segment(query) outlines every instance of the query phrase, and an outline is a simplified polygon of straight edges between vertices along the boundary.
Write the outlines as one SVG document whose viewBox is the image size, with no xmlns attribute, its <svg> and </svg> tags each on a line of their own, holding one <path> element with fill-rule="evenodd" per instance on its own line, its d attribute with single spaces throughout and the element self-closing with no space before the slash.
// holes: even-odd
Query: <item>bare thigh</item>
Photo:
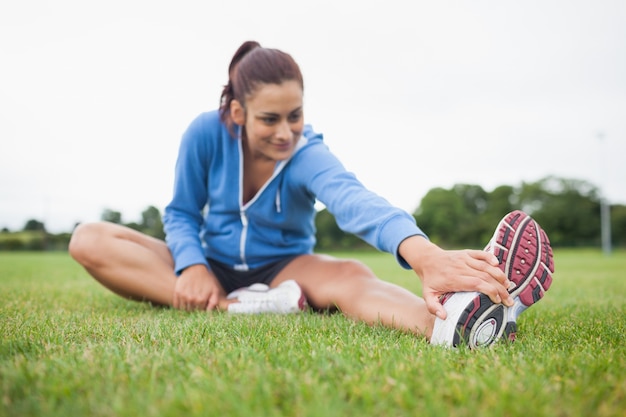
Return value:
<svg viewBox="0 0 626 417">
<path fill-rule="evenodd" d="M 338 309 L 348 317 L 371 324 L 381 324 L 398 329 L 410 331 L 417 334 L 429 336 L 435 319 L 428 311 L 422 298 L 404 288 L 378 278 L 371 269 L 360 261 L 347 259 L 339 259 L 324 255 L 304 255 L 295 259 L 282 270 L 272 282 L 273 287 L 286 280 L 293 279 L 300 285 L 310 305 L 317 309 Z"/>
<path fill-rule="evenodd" d="M 110 251 L 119 248 L 115 245 L 124 244 L 132 244 L 131 249 L 138 249 L 147 251 L 158 258 L 173 270 L 174 266 L 174 261 L 170 251 L 165 242 L 137 231 L 128 227 L 117 224 L 106 222 L 97 222 L 78 225 L 71 238 L 69 248 L 69 252 L 78 262 L 84 266 L 98 266 L 97 264 L 109 262 Z"/>
<path fill-rule="evenodd" d="M 121 225 L 104 222 L 80 224 L 74 232 L 70 242 L 69 251 L 72 257 L 86 269 L 89 273 L 106 287 L 123 296 L 135 299 L 143 299 L 162 304 L 171 304 L 176 278 L 174 271 L 174 260 L 165 242 Z"/>
<path fill-rule="evenodd" d="M 357 282 L 377 279 L 374 274 L 367 266 L 357 261 L 340 259 L 325 255 L 303 255 L 293 260 L 276 276 L 271 285 L 273 287 L 286 280 L 293 279 L 300 285 L 310 305 L 318 309 L 335 309 L 341 301 L 341 295 L 351 289 Z"/>
</svg>

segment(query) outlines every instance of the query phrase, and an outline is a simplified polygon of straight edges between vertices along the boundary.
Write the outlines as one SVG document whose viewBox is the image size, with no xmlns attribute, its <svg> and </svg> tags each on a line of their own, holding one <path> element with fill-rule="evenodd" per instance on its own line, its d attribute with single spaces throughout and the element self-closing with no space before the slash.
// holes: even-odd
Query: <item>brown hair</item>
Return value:
<svg viewBox="0 0 626 417">
<path fill-rule="evenodd" d="M 256 41 L 246 41 L 236 51 L 229 66 L 229 79 L 228 84 L 224 86 L 220 101 L 220 118 L 226 125 L 233 136 L 233 122 L 230 116 L 230 103 L 236 98 L 245 108 L 245 100 L 261 84 L 280 84 L 285 81 L 293 80 L 298 82 L 304 89 L 302 74 L 295 60 L 288 54 L 276 49 L 264 48 Z"/>
</svg>

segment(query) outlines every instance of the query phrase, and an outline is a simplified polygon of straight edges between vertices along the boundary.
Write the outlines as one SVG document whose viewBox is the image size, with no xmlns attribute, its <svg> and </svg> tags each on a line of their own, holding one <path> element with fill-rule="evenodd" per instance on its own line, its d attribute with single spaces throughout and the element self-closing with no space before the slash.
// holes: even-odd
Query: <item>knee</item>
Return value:
<svg viewBox="0 0 626 417">
<path fill-rule="evenodd" d="M 102 223 L 84 223 L 77 226 L 73 232 L 69 244 L 68 250 L 70 255 L 80 264 L 85 266 L 90 263 L 98 252 L 98 243 L 105 233 L 105 225 Z"/>
<path fill-rule="evenodd" d="M 355 280 L 359 281 L 363 280 L 376 279 L 376 278 L 373 272 L 368 266 L 361 262 L 357 260 L 353 259 L 345 259 L 339 261 L 339 266 L 337 269 L 337 274 L 336 278 L 342 281 L 349 282 Z"/>
<path fill-rule="evenodd" d="M 342 311 L 347 311 L 355 302 L 363 297 L 378 280 L 372 270 L 363 263 L 357 260 L 347 259 L 337 260 L 331 279 L 322 281 L 326 284 L 323 288 L 322 293 L 326 296 L 324 305 L 337 308 Z"/>
<path fill-rule="evenodd" d="M 349 302 L 365 293 L 379 280 L 371 269 L 361 262 L 356 260 L 341 260 L 335 271 L 334 279 L 329 282 L 332 288 L 333 297 L 336 303 L 340 305 L 344 302 Z"/>
</svg>

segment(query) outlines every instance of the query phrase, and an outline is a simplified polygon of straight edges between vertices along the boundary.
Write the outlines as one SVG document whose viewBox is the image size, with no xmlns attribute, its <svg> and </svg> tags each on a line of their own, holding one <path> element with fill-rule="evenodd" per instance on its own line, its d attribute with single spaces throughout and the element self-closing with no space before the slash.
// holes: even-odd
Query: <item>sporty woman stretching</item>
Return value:
<svg viewBox="0 0 626 417">
<path fill-rule="evenodd" d="M 102 222 L 78 225 L 70 243 L 70 255 L 103 285 L 121 296 L 187 310 L 220 310 L 243 313 L 300 311 L 306 303 L 316 310 L 335 309 L 353 319 L 414 332 L 438 344 L 484 346 L 515 335 L 516 315 L 541 298 L 551 284 L 552 254 L 547 238 L 536 222 L 522 212 L 509 213 L 498 226 L 487 250 L 446 251 L 430 242 L 411 216 L 365 188 L 326 147 L 322 136 L 304 122 L 303 94 L 305 85 L 299 68 L 291 56 L 279 50 L 264 48 L 255 42 L 245 42 L 236 52 L 229 67 L 229 82 L 224 88 L 219 109 L 198 115 L 183 135 L 176 166 L 173 198 L 163 213 L 166 243 L 117 224 Z M 393 254 L 402 267 L 413 269 L 422 282 L 422 298 L 405 289 L 379 278 L 364 263 L 313 253 L 315 241 L 315 199 L 320 200 L 335 217 L 341 229 L 359 236 L 377 249 Z"/>
</svg>

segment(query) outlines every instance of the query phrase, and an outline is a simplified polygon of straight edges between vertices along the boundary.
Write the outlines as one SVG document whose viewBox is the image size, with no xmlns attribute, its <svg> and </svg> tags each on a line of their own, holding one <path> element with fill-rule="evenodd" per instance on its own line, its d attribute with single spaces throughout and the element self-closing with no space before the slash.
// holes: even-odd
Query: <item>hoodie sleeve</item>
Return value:
<svg viewBox="0 0 626 417">
<path fill-rule="evenodd" d="M 403 210 L 393 206 L 386 200 L 368 189 L 359 181 L 353 173 L 347 171 L 343 165 L 320 139 L 311 140 L 305 151 L 300 156 L 302 167 L 300 171 L 303 175 L 302 180 L 306 182 L 309 189 L 327 208 L 335 218 L 339 227 L 344 231 L 356 235 L 374 247 L 378 249 L 395 255 L 401 266 L 408 269 L 409 265 L 398 253 L 398 247 L 403 240 L 411 236 L 420 235 L 427 238 L 426 234 L 416 225 L 415 220 L 410 214 Z"/>
<path fill-rule="evenodd" d="M 208 266 L 200 238 L 200 231 L 203 220 L 202 212 L 207 202 L 207 190 L 208 172 L 207 161 L 210 153 L 209 146 L 209 133 L 205 123 L 207 114 L 203 114 L 194 120 L 183 135 L 179 149 L 178 157 L 176 162 L 173 195 L 171 202 L 165 207 L 163 220 L 166 237 L 166 242 L 171 252 L 175 262 L 175 270 L 178 275 L 184 269 L 195 264 L 203 264 Z"/>
</svg>

